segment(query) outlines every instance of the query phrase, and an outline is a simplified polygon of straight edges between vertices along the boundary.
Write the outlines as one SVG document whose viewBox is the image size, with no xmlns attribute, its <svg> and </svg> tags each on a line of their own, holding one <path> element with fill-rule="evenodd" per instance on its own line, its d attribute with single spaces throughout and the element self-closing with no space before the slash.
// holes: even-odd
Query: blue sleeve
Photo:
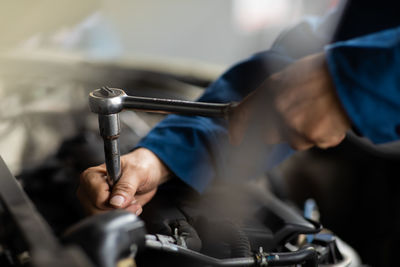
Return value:
<svg viewBox="0 0 400 267">
<path fill-rule="evenodd" d="M 229 145 L 228 139 L 227 122 L 221 119 L 175 115 L 170 115 L 160 123 L 141 141 L 137 147 L 144 147 L 154 152 L 169 168 L 175 175 L 198 191 L 203 192 L 214 178 L 230 175 L 229 170 L 232 163 L 226 158 L 236 149 Z M 290 59 L 271 51 L 258 54 L 232 67 L 209 87 L 198 101 L 207 102 L 222 102 L 239 101 L 250 92 L 257 88 L 262 81 L 270 74 L 279 70 L 290 63 Z M 261 166 L 272 167 L 284 159 L 292 151 L 288 145 L 283 144 L 264 148 L 265 154 L 259 157 L 262 162 L 254 164 Z"/>
<path fill-rule="evenodd" d="M 393 141 L 399 139 L 400 121 L 400 28 L 395 28 L 343 42 L 339 42 L 326 47 L 326 56 L 329 69 L 331 74 L 339 97 L 343 106 L 356 129 L 363 135 L 367 137 L 375 143 L 380 143 Z"/>
</svg>

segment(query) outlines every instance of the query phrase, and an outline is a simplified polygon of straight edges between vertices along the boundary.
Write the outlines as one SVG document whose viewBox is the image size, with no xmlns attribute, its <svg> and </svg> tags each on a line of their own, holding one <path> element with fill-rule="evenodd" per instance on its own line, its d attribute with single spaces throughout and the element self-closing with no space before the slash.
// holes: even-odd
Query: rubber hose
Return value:
<svg viewBox="0 0 400 267">
<path fill-rule="evenodd" d="M 248 257 L 252 255 L 250 243 L 248 238 L 238 225 L 232 222 L 227 222 L 226 228 L 230 230 L 228 230 L 227 236 L 230 237 L 231 257 L 234 258 Z"/>
</svg>

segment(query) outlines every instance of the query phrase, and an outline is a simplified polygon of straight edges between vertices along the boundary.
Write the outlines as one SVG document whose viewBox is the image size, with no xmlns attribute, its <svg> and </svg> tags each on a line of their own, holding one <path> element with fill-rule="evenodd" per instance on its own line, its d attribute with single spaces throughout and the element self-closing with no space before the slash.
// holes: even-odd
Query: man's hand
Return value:
<svg viewBox="0 0 400 267">
<path fill-rule="evenodd" d="M 93 214 L 108 210 L 115 208 L 123 208 L 137 214 L 142 213 L 142 207 L 153 197 L 156 192 L 158 185 L 168 180 L 170 176 L 170 172 L 167 168 L 155 154 L 146 148 L 139 148 L 121 157 L 122 175 L 117 184 L 115 184 L 111 191 L 106 179 L 106 168 L 104 164 L 94 167 L 88 169 L 83 172 L 80 177 L 80 183 L 77 191 L 77 195 L 84 208 L 88 213 Z"/>
<path fill-rule="evenodd" d="M 338 145 L 344 139 L 346 131 L 350 128 L 350 122 L 336 94 L 333 82 L 327 67 L 324 54 L 316 54 L 301 59 L 289 66 L 281 72 L 272 75 L 254 92 L 245 98 L 235 110 L 230 120 L 230 139 L 232 144 L 240 144 L 247 129 L 258 129 L 267 143 L 271 144 L 286 141 L 295 149 L 302 150 L 315 146 L 326 148 Z"/>
</svg>

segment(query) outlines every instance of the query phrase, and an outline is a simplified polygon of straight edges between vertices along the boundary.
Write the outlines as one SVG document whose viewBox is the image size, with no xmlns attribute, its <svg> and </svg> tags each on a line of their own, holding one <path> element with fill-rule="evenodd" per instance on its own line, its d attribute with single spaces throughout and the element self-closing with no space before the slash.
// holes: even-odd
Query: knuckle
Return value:
<svg viewBox="0 0 400 267">
<path fill-rule="evenodd" d="M 334 139 L 330 142 L 329 147 L 334 147 L 340 144 L 341 140 L 340 140 L 337 138 Z"/>
<path fill-rule="evenodd" d="M 310 127 L 308 127 L 304 129 L 303 133 L 306 139 L 310 140 L 310 142 L 317 143 L 327 138 L 325 131 L 324 133 L 324 128 L 323 128 L 318 125 L 315 125 L 315 124 Z"/>
<path fill-rule="evenodd" d="M 289 139 L 289 143 L 292 148 L 299 151 L 306 150 L 310 148 L 315 144 L 308 139 L 303 137 L 304 136 L 298 135 L 300 136 L 293 136 Z"/>
<path fill-rule="evenodd" d="M 317 146 L 322 149 L 326 149 L 337 146 L 338 145 L 342 142 L 343 138 L 339 136 L 331 137 L 329 141 L 321 142 L 317 143 Z"/>
<path fill-rule="evenodd" d="M 343 135 L 339 135 L 332 137 L 331 143 L 331 147 L 339 145 L 344 139 L 346 137 Z"/>
<path fill-rule="evenodd" d="M 319 148 L 326 149 L 332 147 L 334 147 L 338 145 L 344 140 L 345 136 L 346 135 L 337 135 L 330 137 L 327 141 L 321 142 L 320 142 L 317 144 Z"/>
<path fill-rule="evenodd" d="M 317 146 L 318 148 L 323 149 L 324 149 L 324 150 L 329 148 L 333 146 L 331 143 L 324 142 L 326 143 L 318 143 Z"/>
<path fill-rule="evenodd" d="M 305 137 L 312 142 L 319 142 L 317 141 L 321 139 L 321 136 L 319 132 L 314 130 L 310 130 L 312 131 L 308 131 L 305 133 Z"/>
<path fill-rule="evenodd" d="M 125 195 L 129 195 L 134 194 L 136 190 L 136 186 L 129 182 L 125 181 L 119 181 L 115 186 L 114 192 L 117 193 L 121 193 Z"/>
<path fill-rule="evenodd" d="M 85 180 L 89 179 L 89 178 L 92 172 L 93 173 L 95 171 L 95 167 L 91 167 L 83 171 L 80 175 L 80 180 Z"/>
</svg>

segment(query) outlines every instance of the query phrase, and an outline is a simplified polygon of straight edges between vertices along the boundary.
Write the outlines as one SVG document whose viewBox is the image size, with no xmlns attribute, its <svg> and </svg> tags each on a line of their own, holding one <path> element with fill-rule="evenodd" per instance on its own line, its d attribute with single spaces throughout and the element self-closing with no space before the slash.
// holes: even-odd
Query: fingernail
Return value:
<svg viewBox="0 0 400 267">
<path fill-rule="evenodd" d="M 119 195 L 115 195 L 117 196 L 113 196 L 110 200 L 110 204 L 114 206 L 118 207 L 122 206 L 123 202 L 124 204 L 125 198 Z"/>
<path fill-rule="evenodd" d="M 136 211 L 136 215 L 140 215 L 142 213 L 143 209 L 141 208 L 140 208 Z"/>
<path fill-rule="evenodd" d="M 130 205 L 137 203 L 137 200 L 135 199 L 134 198 L 130 204 L 132 204 Z"/>
</svg>

